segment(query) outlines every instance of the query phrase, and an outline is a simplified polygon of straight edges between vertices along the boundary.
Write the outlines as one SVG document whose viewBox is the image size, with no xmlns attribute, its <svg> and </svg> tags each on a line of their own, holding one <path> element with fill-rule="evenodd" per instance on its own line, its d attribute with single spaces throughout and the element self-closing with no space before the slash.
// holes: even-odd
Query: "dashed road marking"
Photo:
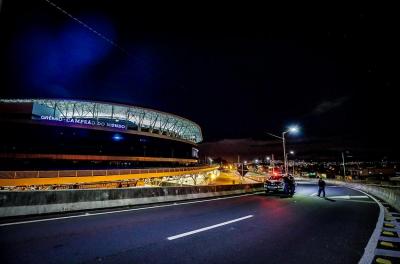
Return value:
<svg viewBox="0 0 400 264">
<path fill-rule="evenodd" d="M 253 217 L 253 215 L 249 215 L 247 216 L 235 219 L 221 223 L 206 227 L 198 229 L 180 234 L 168 237 L 167 239 L 169 240 L 173 240 L 184 237 L 194 234 L 206 231 L 212 229 L 222 226 L 226 225 L 240 221 Z"/>
</svg>

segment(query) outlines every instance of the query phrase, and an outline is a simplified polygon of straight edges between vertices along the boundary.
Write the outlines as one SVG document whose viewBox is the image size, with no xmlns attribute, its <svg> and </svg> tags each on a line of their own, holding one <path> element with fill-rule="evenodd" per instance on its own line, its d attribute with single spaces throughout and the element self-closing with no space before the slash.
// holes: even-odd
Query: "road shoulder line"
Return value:
<svg viewBox="0 0 400 264">
<path fill-rule="evenodd" d="M 116 210 L 103 212 L 93 213 L 88 212 L 83 214 L 68 216 L 50 218 L 38 219 L 34 220 L 22 221 L 3 223 L 0 224 L 0 227 L 25 224 L 41 222 L 53 221 L 65 219 L 85 217 L 110 214 L 121 213 L 125 212 L 145 210 L 165 207 L 169 207 L 190 204 L 192 204 L 208 202 L 221 200 L 238 198 L 238 197 L 255 195 L 259 192 L 251 193 L 244 194 L 225 197 L 221 197 L 210 199 L 195 201 L 184 202 L 168 204 L 151 206 L 138 208 L 125 209 L 121 210 Z"/>
<path fill-rule="evenodd" d="M 375 228 L 370 238 L 366 247 L 365 248 L 364 253 L 359 262 L 359 264 L 368 264 L 372 263 L 375 256 L 375 251 L 378 244 L 379 239 L 381 235 L 381 232 L 384 221 L 384 208 L 382 204 L 374 197 L 363 191 L 353 188 L 345 186 L 345 187 L 362 193 L 368 196 L 378 204 L 380 210 L 378 220 Z"/>
</svg>

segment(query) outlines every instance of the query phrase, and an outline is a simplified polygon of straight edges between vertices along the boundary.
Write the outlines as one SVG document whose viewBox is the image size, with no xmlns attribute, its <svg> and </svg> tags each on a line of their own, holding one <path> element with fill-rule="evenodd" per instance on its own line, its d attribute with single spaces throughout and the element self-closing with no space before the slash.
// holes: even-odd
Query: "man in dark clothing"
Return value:
<svg viewBox="0 0 400 264">
<path fill-rule="evenodd" d="M 323 177 L 320 177 L 318 183 L 319 188 L 318 192 L 318 196 L 319 198 L 322 191 L 323 194 L 324 199 L 325 197 L 325 187 L 326 183 L 325 182 L 322 178 Z"/>
<path fill-rule="evenodd" d="M 289 178 L 289 193 L 292 197 L 294 195 L 295 191 L 295 182 L 294 177 L 290 175 Z"/>
<path fill-rule="evenodd" d="M 284 192 L 285 194 L 289 194 L 290 193 L 289 184 L 289 180 L 288 176 L 284 176 L 283 178 L 284 188 Z"/>
</svg>

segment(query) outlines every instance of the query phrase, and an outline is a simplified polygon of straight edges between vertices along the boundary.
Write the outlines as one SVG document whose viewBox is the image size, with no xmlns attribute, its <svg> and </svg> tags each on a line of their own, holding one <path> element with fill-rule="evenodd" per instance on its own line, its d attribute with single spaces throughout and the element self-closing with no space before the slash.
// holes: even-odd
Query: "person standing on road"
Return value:
<svg viewBox="0 0 400 264">
<path fill-rule="evenodd" d="M 295 191 L 295 181 L 293 176 L 291 174 L 289 177 L 289 195 L 292 196 L 294 195 Z"/>
<path fill-rule="evenodd" d="M 324 199 L 325 197 L 325 187 L 326 183 L 325 182 L 322 178 L 323 177 L 319 177 L 318 185 L 319 187 L 318 193 L 318 197 L 320 197 L 322 191 L 323 194 Z"/>
<path fill-rule="evenodd" d="M 288 195 L 290 193 L 289 184 L 289 179 L 287 175 L 283 177 L 284 189 L 284 194 Z"/>
</svg>

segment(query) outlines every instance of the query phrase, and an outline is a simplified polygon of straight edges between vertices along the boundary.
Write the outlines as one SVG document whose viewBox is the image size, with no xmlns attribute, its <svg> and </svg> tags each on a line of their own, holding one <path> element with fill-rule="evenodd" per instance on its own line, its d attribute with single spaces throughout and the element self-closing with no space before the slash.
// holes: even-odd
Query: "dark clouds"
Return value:
<svg viewBox="0 0 400 264">
<path fill-rule="evenodd" d="M 345 96 L 332 100 L 328 101 L 324 101 L 317 105 L 313 111 L 313 114 L 320 115 L 339 107 L 341 107 L 346 101 L 350 99 L 349 97 Z"/>
</svg>

